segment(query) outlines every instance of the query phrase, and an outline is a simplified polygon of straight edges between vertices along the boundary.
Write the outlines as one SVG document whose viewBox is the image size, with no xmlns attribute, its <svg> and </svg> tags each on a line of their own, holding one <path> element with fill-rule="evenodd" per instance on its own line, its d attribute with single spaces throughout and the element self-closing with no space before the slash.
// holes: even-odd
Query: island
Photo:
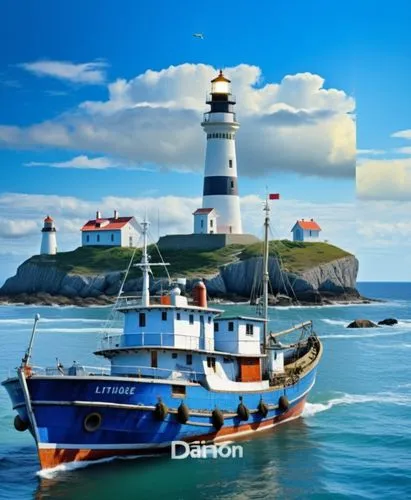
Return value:
<svg viewBox="0 0 411 500">
<path fill-rule="evenodd" d="M 15 276 L 9 278 L 0 289 L 0 302 L 5 303 L 75 305 L 84 306 L 109 304 L 114 302 L 119 292 L 133 253 L 135 263 L 141 258 L 141 250 L 133 248 L 82 246 L 73 251 L 58 253 L 54 255 L 37 255 L 30 258 L 19 266 Z M 355 256 L 344 250 L 324 242 L 304 242 L 281 240 L 269 242 L 270 305 L 312 304 L 321 305 L 342 302 L 349 303 L 370 301 L 360 296 L 355 286 L 359 264 Z M 234 244 L 210 251 L 187 249 L 163 250 L 160 257 L 155 245 L 148 247 L 152 262 L 168 262 L 170 266 L 152 266 L 151 293 L 155 294 L 167 288 L 170 282 L 183 278 L 186 283 L 184 292 L 189 293 L 193 285 L 199 280 L 204 280 L 210 299 L 216 301 L 245 301 L 258 302 L 260 294 L 262 271 L 262 242 L 244 245 Z M 138 269 L 131 267 L 123 288 L 123 295 L 137 295 L 141 290 L 142 280 Z"/>
</svg>

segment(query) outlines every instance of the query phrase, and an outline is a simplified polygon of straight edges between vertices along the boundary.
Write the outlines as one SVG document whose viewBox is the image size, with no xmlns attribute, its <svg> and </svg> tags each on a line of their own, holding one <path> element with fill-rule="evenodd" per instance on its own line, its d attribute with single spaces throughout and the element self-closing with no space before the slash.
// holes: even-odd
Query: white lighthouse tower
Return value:
<svg viewBox="0 0 411 500">
<path fill-rule="evenodd" d="M 235 100 L 231 93 L 231 83 L 220 70 L 219 75 L 211 81 L 211 92 L 206 102 L 211 107 L 210 111 L 204 114 L 204 120 L 201 125 L 207 135 L 203 195 L 203 209 L 215 209 L 217 216 L 217 232 L 228 234 L 242 234 L 242 228 L 238 187 L 235 141 L 235 134 L 239 127 L 234 110 Z"/>
<path fill-rule="evenodd" d="M 42 229 L 42 237 L 40 253 L 41 254 L 53 255 L 57 253 L 56 229 L 54 224 L 54 220 L 48 215 L 44 220 L 44 225 Z"/>
</svg>

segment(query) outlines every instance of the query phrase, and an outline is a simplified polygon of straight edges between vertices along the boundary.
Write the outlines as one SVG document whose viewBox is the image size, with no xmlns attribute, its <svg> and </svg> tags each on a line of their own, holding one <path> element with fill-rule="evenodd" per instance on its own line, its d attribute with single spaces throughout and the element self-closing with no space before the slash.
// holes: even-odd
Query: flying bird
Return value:
<svg viewBox="0 0 411 500">
<path fill-rule="evenodd" d="M 204 39 L 204 37 L 203 33 L 195 33 L 194 32 L 193 37 L 201 39 Z"/>
</svg>

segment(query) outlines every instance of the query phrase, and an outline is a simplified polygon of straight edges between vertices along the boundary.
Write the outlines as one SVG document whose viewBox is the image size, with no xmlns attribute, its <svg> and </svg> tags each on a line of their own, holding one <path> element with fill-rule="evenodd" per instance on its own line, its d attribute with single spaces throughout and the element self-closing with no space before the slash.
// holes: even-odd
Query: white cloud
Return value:
<svg viewBox="0 0 411 500">
<path fill-rule="evenodd" d="M 391 137 L 396 138 L 411 139 L 411 129 L 406 129 L 404 130 L 395 132 L 391 134 Z"/>
<path fill-rule="evenodd" d="M 157 164 L 164 168 L 200 171 L 203 167 L 205 136 L 200 127 L 203 112 L 207 110 L 205 97 L 216 70 L 210 66 L 202 64 L 184 64 L 157 71 L 149 70 L 130 80 L 119 79 L 108 85 L 109 98 L 105 101 L 85 101 L 76 110 L 68 112 L 52 120 L 23 127 L 0 126 L 0 145 L 17 148 L 39 146 L 83 151 L 93 155 L 113 156 L 140 164 Z M 324 88 L 324 79 L 315 74 L 303 73 L 285 76 L 280 83 L 262 83 L 262 75 L 259 67 L 242 64 L 225 71 L 232 81 L 233 91 L 237 97 L 237 115 L 241 125 L 237 140 L 239 173 L 251 176 L 265 176 L 274 171 L 296 172 L 306 175 L 317 175 L 329 177 L 353 177 L 355 173 L 355 122 L 351 114 L 355 107 L 354 100 L 341 90 Z"/>
<path fill-rule="evenodd" d="M 364 155 L 380 155 L 385 154 L 385 152 L 384 150 L 372 149 L 358 149 L 357 151 L 357 155 L 363 156 Z"/>
<path fill-rule="evenodd" d="M 127 162 L 123 160 L 117 160 L 112 158 L 104 157 L 89 158 L 88 156 L 84 155 L 76 156 L 70 160 L 62 162 L 29 162 L 24 164 L 25 166 L 32 167 L 44 166 L 56 168 L 61 168 L 65 169 L 69 168 L 78 169 L 86 169 L 103 170 L 111 168 L 117 168 L 145 170 L 149 170 L 148 168 L 140 167 L 134 165 L 130 162 Z"/>
<path fill-rule="evenodd" d="M 408 155 L 411 155 L 411 147 L 409 146 L 407 147 L 396 148 L 395 151 L 397 153 Z"/>
<path fill-rule="evenodd" d="M 357 191 L 357 195 L 360 199 L 389 200 L 396 200 L 401 201 L 411 200 L 411 158 L 406 158 L 402 159 L 394 159 L 374 160 L 370 159 L 357 165 L 356 179 Z"/>
<path fill-rule="evenodd" d="M 35 62 L 23 63 L 18 66 L 40 77 L 50 77 L 74 83 L 91 84 L 100 84 L 104 83 L 106 77 L 105 73 L 106 63 L 102 62 L 91 62 L 79 64 L 67 61 L 40 60 Z"/>
</svg>

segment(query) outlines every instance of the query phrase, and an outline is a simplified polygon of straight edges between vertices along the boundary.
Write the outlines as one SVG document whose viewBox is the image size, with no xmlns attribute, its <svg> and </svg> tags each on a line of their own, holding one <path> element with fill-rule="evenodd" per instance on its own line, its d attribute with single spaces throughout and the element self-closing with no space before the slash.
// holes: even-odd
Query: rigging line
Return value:
<svg viewBox="0 0 411 500">
<path fill-rule="evenodd" d="M 166 271 L 167 276 L 169 283 L 170 286 L 171 282 L 171 277 L 165 262 L 158 246 L 157 243 L 155 243 L 151 233 L 152 232 L 148 231 L 148 235 L 152 240 L 156 250 L 157 250 L 158 253 L 161 260 L 162 265 L 163 264 Z"/>
</svg>

